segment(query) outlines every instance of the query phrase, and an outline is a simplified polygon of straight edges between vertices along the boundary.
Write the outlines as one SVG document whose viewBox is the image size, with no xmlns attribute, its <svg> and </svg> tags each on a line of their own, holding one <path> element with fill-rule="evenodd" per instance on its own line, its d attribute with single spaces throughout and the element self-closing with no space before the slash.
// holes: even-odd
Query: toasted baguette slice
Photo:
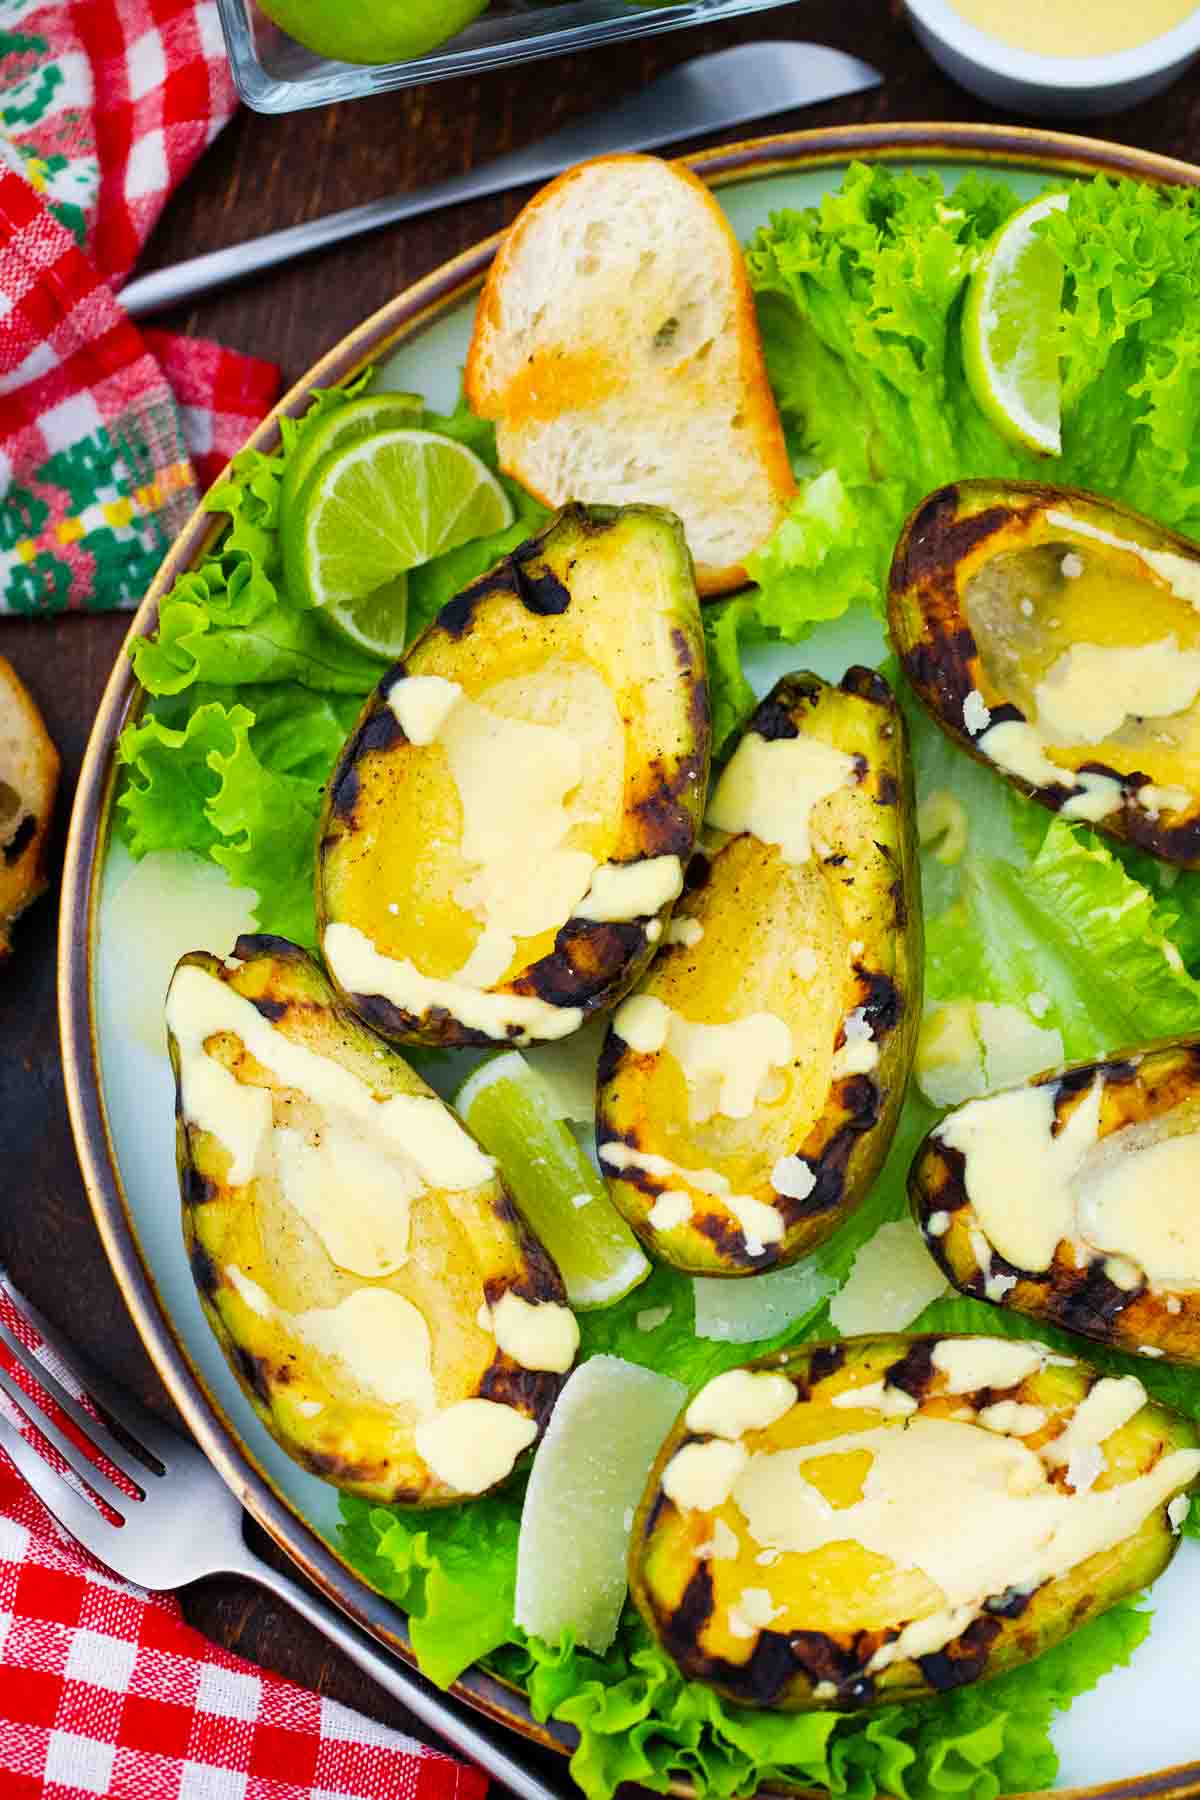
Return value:
<svg viewBox="0 0 1200 1800">
<path fill-rule="evenodd" d="M 0 962 L 7 957 L 11 949 L 10 928 L 14 920 L 45 887 L 48 842 L 59 771 L 59 757 L 32 698 L 8 662 L 0 656 Z"/>
<path fill-rule="evenodd" d="M 572 169 L 545 188 L 519 215 L 497 254 L 481 298 L 466 370 L 466 395 L 477 415 L 496 420 L 500 465 L 545 504 L 651 502 L 676 511 L 684 524 L 702 596 L 724 592 L 746 580 L 744 560 L 774 529 L 795 490 L 780 423 L 770 389 L 744 260 L 730 226 L 706 186 L 684 167 L 645 155 L 603 157 Z"/>
</svg>

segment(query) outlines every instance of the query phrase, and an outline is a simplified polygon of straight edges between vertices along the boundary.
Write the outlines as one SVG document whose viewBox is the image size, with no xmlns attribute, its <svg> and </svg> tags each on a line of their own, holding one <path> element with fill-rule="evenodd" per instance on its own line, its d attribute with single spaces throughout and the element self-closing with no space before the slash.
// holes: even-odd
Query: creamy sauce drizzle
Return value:
<svg viewBox="0 0 1200 1800">
<path fill-rule="evenodd" d="M 494 1179 L 495 1167 L 446 1107 L 433 1096 L 401 1094 L 381 1098 L 352 1071 L 288 1038 L 232 987 L 193 964 L 178 969 L 168 994 L 166 1017 L 178 1048 L 181 1101 L 185 1119 L 223 1144 L 230 1157 L 228 1184 L 242 1187 L 260 1175 L 275 1174 L 284 1194 L 320 1238 L 332 1262 L 368 1279 L 394 1272 L 407 1258 L 411 1201 L 428 1188 L 466 1192 Z M 272 1090 L 246 1084 L 206 1050 L 209 1040 L 231 1034 L 279 1084 L 311 1100 L 323 1115 L 315 1143 L 293 1129 L 272 1130 Z"/>
<path fill-rule="evenodd" d="M 818 802 L 855 781 L 855 760 L 833 747 L 805 735 L 768 741 L 752 730 L 746 733 L 717 784 L 705 820 L 710 827 L 734 835 L 749 832 L 767 844 L 778 845 L 786 862 L 807 863 L 812 853 L 810 827 L 812 811 Z"/>
</svg>

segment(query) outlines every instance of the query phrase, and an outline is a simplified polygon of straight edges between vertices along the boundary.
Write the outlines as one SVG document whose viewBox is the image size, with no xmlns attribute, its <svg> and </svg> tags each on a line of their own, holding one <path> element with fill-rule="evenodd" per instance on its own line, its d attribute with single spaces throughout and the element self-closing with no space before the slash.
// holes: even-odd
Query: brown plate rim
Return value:
<svg viewBox="0 0 1200 1800">
<path fill-rule="evenodd" d="M 70 818 L 63 877 L 59 939 L 58 1010 L 69 1115 L 88 1199 L 110 1265 L 140 1338 L 180 1413 L 210 1460 L 245 1508 L 325 1595 L 392 1651 L 412 1662 L 405 1622 L 397 1607 L 374 1592 L 284 1498 L 220 1411 L 177 1337 L 143 1257 L 125 1203 L 102 1095 L 94 1013 L 94 965 L 98 889 L 115 780 L 115 742 L 139 695 L 126 652 L 130 641 L 155 629 L 160 597 L 221 528 L 220 518 L 197 509 L 176 539 L 136 613 L 99 705 L 88 743 Z M 1034 128 L 917 122 L 905 124 L 851 125 L 779 134 L 714 148 L 683 159 L 714 186 L 845 164 L 858 158 L 874 161 L 978 162 L 1042 173 L 1126 176 L 1154 183 L 1200 186 L 1200 169 L 1184 161 L 1104 141 Z M 480 284 L 502 233 L 459 254 L 396 296 L 328 351 L 284 396 L 248 440 L 248 447 L 270 452 L 278 441 L 280 418 L 298 415 L 312 386 L 338 382 L 423 331 Z M 462 1699 L 530 1741 L 561 1751 L 570 1750 L 574 1732 L 534 1721 L 523 1695 L 474 1667 L 452 1689 Z M 1048 1800 L 1191 1800 L 1200 1793 L 1200 1761 L 1110 1783 L 1042 1792 Z M 690 1784 L 676 1783 L 673 1791 L 690 1795 Z"/>
</svg>

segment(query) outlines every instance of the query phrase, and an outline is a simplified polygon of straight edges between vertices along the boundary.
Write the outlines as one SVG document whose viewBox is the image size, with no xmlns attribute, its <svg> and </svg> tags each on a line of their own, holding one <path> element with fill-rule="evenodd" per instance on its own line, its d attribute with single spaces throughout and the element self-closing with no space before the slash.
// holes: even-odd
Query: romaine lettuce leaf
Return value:
<svg viewBox="0 0 1200 1800">
<path fill-rule="evenodd" d="M 788 516 L 749 565 L 762 590 L 757 604 L 761 620 L 791 638 L 860 598 L 881 607 L 891 552 L 907 512 L 936 486 L 970 477 L 1048 479 L 1114 496 L 1193 536 L 1200 533 L 1200 333 L 1194 298 L 1200 285 L 1200 204 L 1192 190 L 1101 178 L 1069 185 L 1070 204 L 1043 227 L 1062 250 L 1067 273 L 1060 341 L 1063 382 L 1063 452 L 1054 465 L 1003 440 L 976 406 L 961 371 L 960 320 L 964 287 L 991 234 L 1020 202 L 1008 187 L 968 177 L 947 194 L 939 178 L 855 165 L 839 190 L 813 208 L 776 214 L 749 246 L 748 262 L 759 305 L 769 372 L 795 455 L 815 478 L 806 482 Z"/>
<path fill-rule="evenodd" d="M 617 1640 L 604 1658 L 576 1648 L 568 1639 L 553 1645 L 525 1637 L 511 1617 L 522 1484 L 518 1481 L 504 1492 L 464 1507 L 425 1515 L 403 1514 L 347 1496 L 341 1500 L 343 1548 L 373 1585 L 408 1611 L 412 1640 L 426 1674 L 444 1686 L 478 1656 L 527 1690 L 535 1717 L 575 1726 L 581 1736 L 570 1771 L 589 1800 L 609 1800 L 621 1782 L 634 1781 L 662 1792 L 675 1777 L 692 1777 L 701 1796 L 741 1796 L 771 1782 L 818 1784 L 849 1800 L 870 1800 L 880 1790 L 910 1800 L 991 1800 L 1001 1792 L 1048 1785 L 1057 1769 L 1047 1730 L 1054 1713 L 1133 1652 L 1149 1627 L 1149 1615 L 1126 1601 L 1033 1663 L 986 1683 L 915 1705 L 861 1714 L 780 1714 L 734 1706 L 702 1685 L 685 1681 L 628 1607 Z"/>
<path fill-rule="evenodd" d="M 119 825 L 135 857 L 154 849 L 187 847 L 224 866 L 233 881 L 257 892 L 256 917 L 261 926 L 311 948 L 316 942 L 311 860 L 323 785 L 366 695 L 382 676 L 382 665 L 331 630 L 318 612 L 299 606 L 284 584 L 278 534 L 281 475 L 303 429 L 361 392 L 368 376 L 348 387 L 317 392 L 303 420 L 282 420 L 282 446 L 274 454 L 243 451 L 204 503 L 228 522 L 215 550 L 177 581 L 161 603 L 158 630 L 130 648 L 135 674 L 154 702 L 144 718 L 124 731 L 117 756 L 125 774 L 118 800 Z M 416 635 L 454 593 L 535 530 L 547 511 L 505 479 L 517 513 L 509 530 L 469 544 L 413 573 L 410 586 L 410 634 Z M 461 407 L 451 416 L 424 413 L 422 424 L 466 443 L 495 469 L 494 430 Z"/>
</svg>

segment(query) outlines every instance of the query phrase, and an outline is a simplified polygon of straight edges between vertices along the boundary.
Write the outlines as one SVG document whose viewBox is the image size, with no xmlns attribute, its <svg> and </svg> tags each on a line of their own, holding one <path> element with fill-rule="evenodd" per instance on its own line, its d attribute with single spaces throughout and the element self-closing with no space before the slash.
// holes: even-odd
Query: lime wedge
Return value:
<svg viewBox="0 0 1200 1800">
<path fill-rule="evenodd" d="M 420 429 L 389 428 L 334 450 L 310 475 L 288 515 L 280 519 L 286 580 L 293 593 L 318 609 L 333 610 L 377 592 L 400 575 L 463 543 L 507 528 L 514 513 L 502 486 L 473 452 L 455 441 Z"/>
<path fill-rule="evenodd" d="M 1052 212 L 1067 208 L 1067 195 L 1054 193 L 1025 206 L 1009 219 L 988 245 L 968 287 L 962 325 L 965 374 L 976 403 L 1002 434 L 1013 443 L 1044 454 L 1058 454 L 1061 449 L 1061 392 L 1057 345 L 1064 270 L 1058 250 L 1035 227 Z"/>
<path fill-rule="evenodd" d="M 389 663 L 397 661 L 403 654 L 407 641 L 408 595 L 408 574 L 402 573 L 392 581 L 362 597 L 334 602 L 324 610 L 324 616 L 332 627 L 359 648 Z"/>
<path fill-rule="evenodd" d="M 467 1078 L 454 1102 L 465 1123 L 497 1161 L 520 1210 L 561 1271 L 572 1308 L 583 1309 L 608 1305 L 625 1295 L 649 1275 L 650 1266 L 628 1226 L 613 1207 L 602 1179 L 559 1116 L 553 1093 L 516 1050 L 490 1057 Z"/>
<path fill-rule="evenodd" d="M 295 444 L 285 462 L 280 495 L 280 520 L 293 510 L 301 488 L 320 462 L 334 450 L 393 426 L 413 425 L 423 410 L 423 401 L 420 395 L 405 393 L 383 393 L 353 400 L 303 425 Z"/>
<path fill-rule="evenodd" d="M 523 1630 L 554 1643 L 568 1630 L 577 1644 L 602 1655 L 613 1642 L 626 1593 L 626 1567 L 631 1526 L 655 1457 L 688 1395 L 684 1387 L 670 1378 L 611 1356 L 599 1355 L 578 1366 L 563 1389 L 534 1460 L 523 1507 L 519 1536 L 514 1616 Z"/>
</svg>

